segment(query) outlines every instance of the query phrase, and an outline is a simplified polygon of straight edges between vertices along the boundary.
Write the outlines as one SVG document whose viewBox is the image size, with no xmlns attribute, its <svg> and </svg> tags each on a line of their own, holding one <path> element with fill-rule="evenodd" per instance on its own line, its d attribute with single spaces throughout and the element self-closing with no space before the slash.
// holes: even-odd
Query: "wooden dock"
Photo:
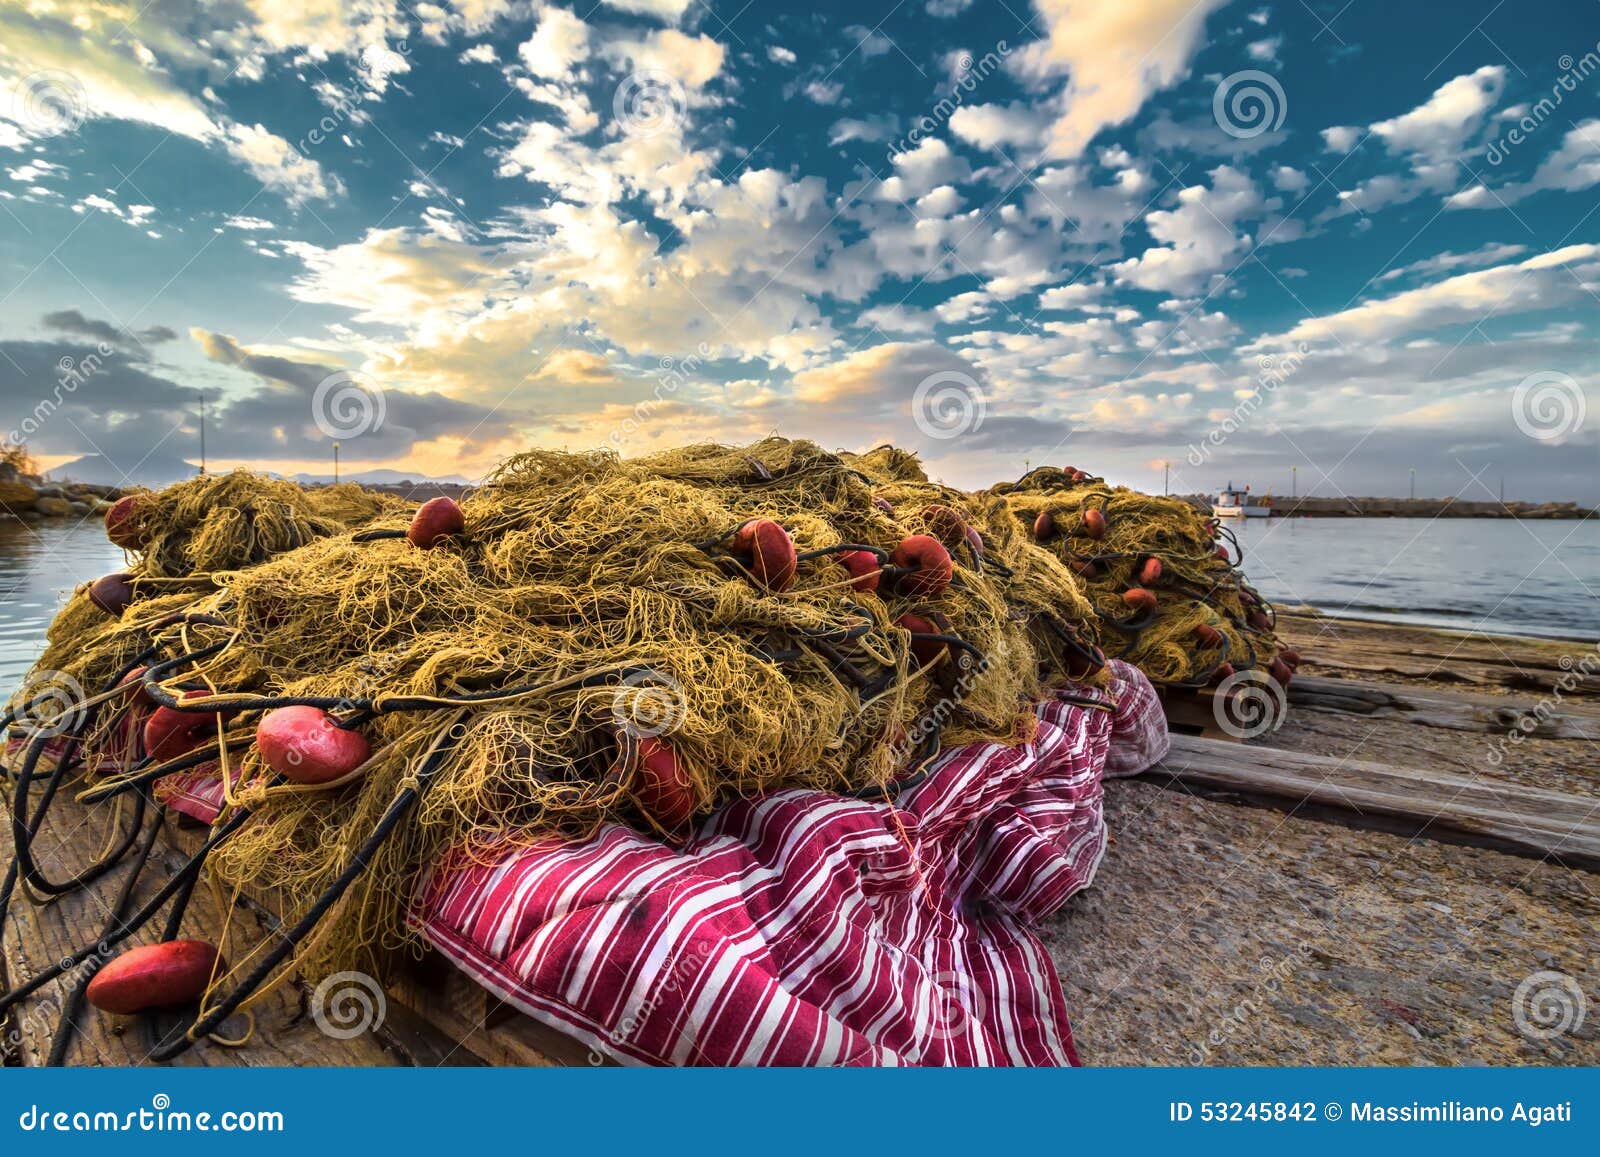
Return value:
<svg viewBox="0 0 1600 1157">
<path fill-rule="evenodd" d="M 1600 872 L 1600 796 L 1588 764 L 1577 768 L 1574 755 L 1600 738 L 1600 682 L 1581 661 L 1580 645 L 1507 640 L 1286 615 L 1283 628 L 1310 662 L 1290 690 L 1292 727 L 1238 743 L 1215 727 L 1214 706 L 1205 694 L 1169 696 L 1174 734 L 1170 756 L 1138 780 L 1169 790 L 1162 794 L 1279 811 L 1287 816 L 1366 831 L 1360 839 L 1402 846 L 1396 836 L 1457 848 L 1486 848 L 1585 872 Z M 348 1040 L 322 1033 L 309 1013 L 309 984 L 287 984 L 256 1011 L 254 1033 L 245 1047 L 198 1046 L 178 1058 L 181 1065 L 581 1065 L 599 1061 L 581 1046 L 495 1000 L 435 955 L 422 958 L 388 989 L 381 1026 Z M 73 973 L 24 1002 L 7 1025 L 11 1064 L 43 1064 L 63 1013 L 80 1026 L 68 1063 L 140 1065 L 176 1019 L 112 1017 L 68 1006 Z M 15 982 L 104 933 L 107 897 L 115 895 L 128 869 L 124 865 L 96 887 L 38 907 L 19 894 L 0 938 L 6 974 Z M 226 926 L 250 942 L 273 935 L 278 922 L 270 895 L 224 901 L 198 888 L 184 930 L 219 942 Z M 107 843 L 106 817 L 63 804 L 37 840 L 51 875 L 63 876 L 87 862 Z M 204 830 L 170 820 L 135 896 L 148 898 L 202 839 Z M 1071 927 L 1074 905 L 1056 919 Z M 1112 782 L 1107 795 L 1130 789 Z M 1340 728 L 1361 727 L 1350 740 Z"/>
</svg>

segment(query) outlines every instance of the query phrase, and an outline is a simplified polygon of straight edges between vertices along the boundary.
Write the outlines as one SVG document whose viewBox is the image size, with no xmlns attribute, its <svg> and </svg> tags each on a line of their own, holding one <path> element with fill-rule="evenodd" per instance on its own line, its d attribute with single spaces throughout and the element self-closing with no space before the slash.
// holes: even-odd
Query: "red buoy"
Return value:
<svg viewBox="0 0 1600 1157">
<path fill-rule="evenodd" d="M 1034 521 L 1032 531 L 1035 540 L 1039 542 L 1046 542 L 1056 535 L 1056 527 L 1054 519 L 1049 511 L 1041 511 Z"/>
<path fill-rule="evenodd" d="M 910 647 L 913 656 L 920 666 L 926 667 L 936 662 L 948 652 L 948 644 L 938 640 L 913 638 Z M 894 621 L 896 626 L 914 634 L 937 634 L 942 633 L 937 626 L 924 617 L 914 614 L 908 613 L 902 615 Z"/>
<path fill-rule="evenodd" d="M 881 577 L 881 565 L 877 556 L 867 551 L 856 550 L 841 552 L 836 558 L 854 578 L 850 585 L 853 590 L 868 593 L 877 592 Z"/>
<path fill-rule="evenodd" d="M 1141 564 L 1138 574 L 1139 584 L 1146 587 L 1153 586 L 1160 580 L 1163 570 L 1161 561 L 1154 557 L 1149 557 Z"/>
<path fill-rule="evenodd" d="M 1278 657 L 1288 666 L 1291 671 L 1297 671 L 1302 661 L 1301 655 L 1293 649 L 1285 648 L 1279 652 Z"/>
<path fill-rule="evenodd" d="M 966 521 L 958 512 L 946 506 L 932 505 L 923 508 L 922 518 L 930 536 L 936 539 L 950 551 L 956 550 L 965 541 L 968 528 Z"/>
<path fill-rule="evenodd" d="M 1225 637 L 1221 631 L 1210 625 L 1203 624 L 1196 627 L 1193 632 L 1195 638 L 1201 647 L 1210 649 L 1222 646 L 1225 641 Z"/>
<path fill-rule="evenodd" d="M 1268 663 L 1268 675 L 1282 687 L 1287 688 L 1292 680 L 1293 670 L 1280 658 L 1275 657 Z"/>
<path fill-rule="evenodd" d="M 797 554 L 792 538 L 781 525 L 771 519 L 759 519 L 746 523 L 737 530 L 732 539 L 731 548 L 761 585 L 770 591 L 780 593 L 793 587 L 797 570 Z"/>
<path fill-rule="evenodd" d="M 119 618 L 136 597 L 132 584 L 133 574 L 125 572 L 103 575 L 91 584 L 88 592 L 90 600 L 106 613 Z"/>
<path fill-rule="evenodd" d="M 1272 620 L 1264 610 L 1256 609 L 1249 612 L 1246 620 L 1252 628 L 1261 631 L 1270 631 L 1272 627 Z"/>
<path fill-rule="evenodd" d="M 177 758 L 216 737 L 219 723 L 230 717 L 232 713 L 183 711 L 159 705 L 151 714 L 144 727 L 143 737 L 146 756 L 159 763 Z M 178 698 L 189 699 L 208 697 L 212 693 L 203 689 L 190 689 L 182 693 Z"/>
<path fill-rule="evenodd" d="M 118 682 L 119 687 L 135 685 L 136 689 L 127 697 L 126 701 L 129 705 L 141 707 L 150 707 L 155 706 L 155 702 L 144 687 L 142 681 L 143 676 L 148 667 L 140 666 L 131 671 Z"/>
<path fill-rule="evenodd" d="M 929 598 L 936 597 L 948 587 L 954 573 L 951 555 L 941 543 L 927 535 L 912 535 L 902 540 L 891 555 L 891 562 L 895 567 L 905 568 L 909 572 L 897 576 L 895 583 L 898 592 L 908 596 Z"/>
<path fill-rule="evenodd" d="M 1128 607 L 1137 611 L 1145 611 L 1152 612 L 1156 610 L 1158 605 L 1158 599 L 1155 593 L 1147 589 L 1139 587 L 1133 587 L 1123 593 L 1122 600 Z"/>
<path fill-rule="evenodd" d="M 218 950 L 214 945 L 202 940 L 175 940 L 131 949 L 116 956 L 98 971 L 88 985 L 85 994 L 90 1004 L 104 1012 L 127 1015 L 153 1010 L 181 1007 L 197 1001 L 205 992 L 218 968 Z"/>
<path fill-rule="evenodd" d="M 624 758 L 633 765 L 631 791 L 638 805 L 666 831 L 675 832 L 685 827 L 691 819 L 697 806 L 697 799 L 693 783 L 680 766 L 673 746 L 667 738 L 659 736 L 644 736 L 635 741 L 623 736 Z"/>
<path fill-rule="evenodd" d="M 1098 541 L 1103 537 L 1107 529 L 1107 522 L 1104 512 L 1099 508 L 1089 508 L 1083 512 L 1081 523 L 1082 529 L 1087 536 Z"/>
<path fill-rule="evenodd" d="M 370 758 L 371 748 L 365 736 L 357 731 L 339 728 L 327 712 L 309 705 L 295 705 L 267 711 L 259 720 L 256 735 L 256 744 L 264 762 L 272 771 L 297 784 L 317 784 L 333 781 L 351 773 Z"/>
<path fill-rule="evenodd" d="M 1104 571 L 1098 560 L 1070 558 L 1068 562 L 1069 569 L 1087 580 L 1093 580 L 1100 577 Z"/>
<path fill-rule="evenodd" d="M 407 531 L 407 539 L 412 545 L 421 549 L 430 549 L 438 545 L 447 538 L 462 533 L 465 526 L 464 515 L 459 505 L 452 499 L 446 496 L 439 496 L 426 502 L 417 510 Z"/>
<path fill-rule="evenodd" d="M 119 499 L 106 511 L 104 519 L 107 536 L 112 543 L 127 550 L 142 550 L 146 545 L 145 533 L 139 524 L 137 516 L 140 499 L 137 495 L 128 495 Z"/>
<path fill-rule="evenodd" d="M 1218 666 L 1211 676 L 1211 682 L 1215 683 L 1219 683 L 1231 677 L 1236 673 L 1235 669 L 1231 663 L 1225 661 Z"/>
<path fill-rule="evenodd" d="M 1214 557 L 1220 561 L 1231 563 L 1231 559 L 1227 547 L 1219 544 L 1214 551 Z"/>
<path fill-rule="evenodd" d="M 975 556 L 980 560 L 985 557 L 985 550 L 981 534 L 974 528 L 969 525 L 965 531 L 965 540 Z"/>
</svg>

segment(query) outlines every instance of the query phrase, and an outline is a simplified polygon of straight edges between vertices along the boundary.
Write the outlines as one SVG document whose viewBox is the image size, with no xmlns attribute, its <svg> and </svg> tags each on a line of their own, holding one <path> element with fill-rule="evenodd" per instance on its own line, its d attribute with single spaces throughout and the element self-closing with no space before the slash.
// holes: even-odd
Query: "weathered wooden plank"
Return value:
<svg viewBox="0 0 1600 1157">
<path fill-rule="evenodd" d="M 1361 676 L 1383 676 L 1438 683 L 1529 690 L 1541 693 L 1560 691 L 1567 699 L 1600 698 L 1600 654 L 1594 642 L 1530 639 L 1329 617 L 1318 614 L 1279 609 L 1278 632 L 1300 651 L 1313 671 L 1339 671 Z"/>
<path fill-rule="evenodd" d="M 1503 735 L 1519 728 L 1529 738 L 1600 740 L 1600 711 L 1590 702 L 1548 698 L 1532 701 L 1459 691 L 1373 683 L 1356 680 L 1300 676 L 1289 687 L 1289 703 L 1307 708 L 1378 717 L 1399 717 L 1424 726 Z"/>
<path fill-rule="evenodd" d="M 1294 812 L 1309 807 L 1330 809 L 1352 819 L 1383 817 L 1416 833 L 1557 860 L 1573 867 L 1600 872 L 1600 800 L 1499 781 L 1397 767 L 1248 744 L 1225 743 L 1199 737 L 1174 735 L 1170 754 L 1145 776 L 1156 781 L 1230 792 Z"/>
</svg>

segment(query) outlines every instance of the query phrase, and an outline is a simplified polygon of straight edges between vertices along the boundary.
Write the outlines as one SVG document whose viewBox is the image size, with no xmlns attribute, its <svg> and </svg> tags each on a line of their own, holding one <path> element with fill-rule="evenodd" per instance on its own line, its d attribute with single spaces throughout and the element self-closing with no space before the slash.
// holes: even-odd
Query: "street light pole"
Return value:
<svg viewBox="0 0 1600 1157">
<path fill-rule="evenodd" d="M 207 472 L 206 447 L 206 392 L 202 387 L 199 391 L 200 399 L 200 424 L 199 428 L 200 442 L 200 464 L 199 475 L 204 476 Z"/>
<path fill-rule="evenodd" d="M 1410 467 L 1410 499 L 1415 500 L 1415 476 L 1416 472 L 1415 467 Z"/>
<path fill-rule="evenodd" d="M 1164 496 L 1170 494 L 1170 460 L 1163 461 L 1164 471 L 1164 487 L 1163 492 Z"/>
<path fill-rule="evenodd" d="M 334 476 L 333 479 L 335 485 L 339 484 L 339 459 L 340 443 L 337 441 L 333 441 L 333 472 Z"/>
</svg>

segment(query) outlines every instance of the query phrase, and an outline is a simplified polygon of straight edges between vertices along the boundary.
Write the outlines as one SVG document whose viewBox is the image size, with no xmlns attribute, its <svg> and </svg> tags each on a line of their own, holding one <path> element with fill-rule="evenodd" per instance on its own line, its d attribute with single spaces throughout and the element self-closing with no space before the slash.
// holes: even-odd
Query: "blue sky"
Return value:
<svg viewBox="0 0 1600 1157">
<path fill-rule="evenodd" d="M 608 0 L 571 5 L 494 1 L 0 3 L 0 396 L 13 431 L 47 464 L 99 452 L 135 479 L 198 451 L 197 390 L 208 391 L 210 463 L 325 471 L 336 437 L 346 464 L 473 477 L 518 447 L 607 445 L 634 454 L 705 437 L 740 441 L 775 431 L 858 450 L 888 439 L 919 451 L 946 480 L 982 486 L 1043 462 L 1070 462 L 1149 489 L 1170 461 L 1176 490 L 1208 489 L 1230 478 L 1301 493 L 1404 493 L 1415 466 L 1419 493 L 1519 497 L 1600 500 L 1595 313 L 1600 282 L 1600 6 L 1593 3 L 1225 3 L 1218 0 L 911 0 L 784 7 L 719 0 Z"/>
</svg>

